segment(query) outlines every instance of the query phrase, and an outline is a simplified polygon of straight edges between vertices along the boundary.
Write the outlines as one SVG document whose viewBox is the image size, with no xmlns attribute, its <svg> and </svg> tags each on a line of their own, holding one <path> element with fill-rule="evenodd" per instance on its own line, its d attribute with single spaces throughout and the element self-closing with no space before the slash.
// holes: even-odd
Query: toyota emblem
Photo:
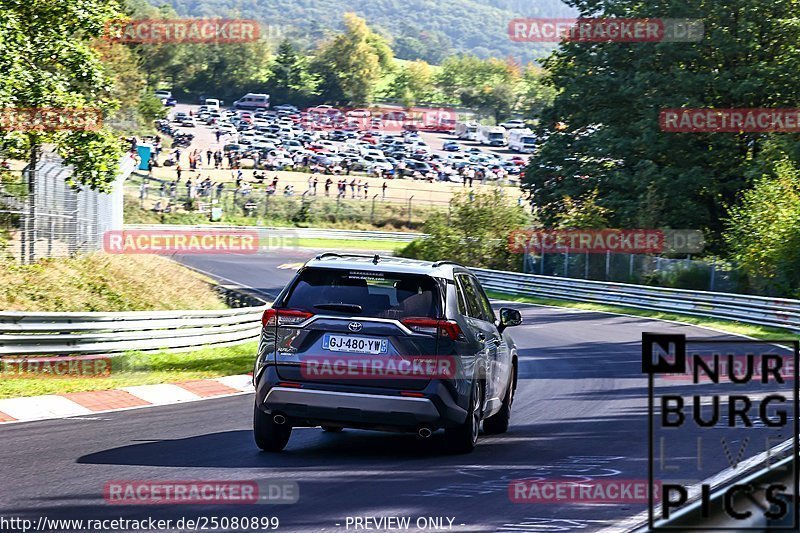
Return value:
<svg viewBox="0 0 800 533">
<path fill-rule="evenodd" d="M 361 330 L 363 326 L 360 322 L 350 322 L 348 326 L 348 329 L 353 332 L 357 332 Z"/>
</svg>

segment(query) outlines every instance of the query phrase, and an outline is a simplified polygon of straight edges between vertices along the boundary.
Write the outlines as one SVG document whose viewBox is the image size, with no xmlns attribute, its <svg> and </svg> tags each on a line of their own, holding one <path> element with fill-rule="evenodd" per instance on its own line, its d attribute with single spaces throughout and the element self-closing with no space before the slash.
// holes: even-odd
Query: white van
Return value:
<svg viewBox="0 0 800 533">
<path fill-rule="evenodd" d="M 478 127 L 477 123 L 473 122 L 457 122 L 455 128 L 455 134 L 459 139 L 466 140 L 476 140 L 476 135 Z"/>
<path fill-rule="evenodd" d="M 481 144 L 492 146 L 506 146 L 506 129 L 500 126 L 488 126 L 482 125 L 478 127 L 476 139 Z"/>
<path fill-rule="evenodd" d="M 269 95 L 261 93 L 248 93 L 239 99 L 233 102 L 233 107 L 236 109 L 251 109 L 266 110 L 269 106 Z"/>
<path fill-rule="evenodd" d="M 526 129 L 514 129 L 508 132 L 508 147 L 512 150 L 522 153 L 533 153 L 535 147 L 536 139 L 533 133 L 530 129 L 524 128 Z"/>
<path fill-rule="evenodd" d="M 209 111 L 219 111 L 220 109 L 220 100 L 216 99 L 205 99 L 204 104 Z"/>
</svg>

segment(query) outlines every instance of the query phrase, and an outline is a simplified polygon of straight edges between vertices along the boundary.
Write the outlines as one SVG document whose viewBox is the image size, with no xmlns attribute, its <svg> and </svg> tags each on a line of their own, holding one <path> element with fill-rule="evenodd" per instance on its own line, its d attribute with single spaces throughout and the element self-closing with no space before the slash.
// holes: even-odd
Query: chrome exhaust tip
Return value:
<svg viewBox="0 0 800 533">
<path fill-rule="evenodd" d="M 287 421 L 285 416 L 281 414 L 275 414 L 273 418 L 273 422 L 278 425 L 282 425 L 286 423 L 286 421 Z"/>
<path fill-rule="evenodd" d="M 422 427 L 418 429 L 418 436 L 421 438 L 426 439 L 431 437 L 433 432 L 430 428 L 426 427 Z"/>
</svg>

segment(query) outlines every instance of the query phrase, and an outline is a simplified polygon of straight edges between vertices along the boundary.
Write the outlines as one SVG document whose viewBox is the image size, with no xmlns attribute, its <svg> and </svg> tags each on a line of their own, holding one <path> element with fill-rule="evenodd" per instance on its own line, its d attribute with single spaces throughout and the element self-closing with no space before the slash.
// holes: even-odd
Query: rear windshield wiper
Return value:
<svg viewBox="0 0 800 533">
<path fill-rule="evenodd" d="M 361 313 L 363 309 L 361 305 L 345 303 L 323 303 L 314 305 L 315 308 L 320 309 L 327 310 L 348 312 L 357 313 Z"/>
</svg>

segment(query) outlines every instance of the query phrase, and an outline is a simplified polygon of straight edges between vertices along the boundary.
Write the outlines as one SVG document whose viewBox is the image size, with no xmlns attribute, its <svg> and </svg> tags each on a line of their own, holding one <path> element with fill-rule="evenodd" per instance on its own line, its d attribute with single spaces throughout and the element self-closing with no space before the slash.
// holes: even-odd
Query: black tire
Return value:
<svg viewBox="0 0 800 533">
<path fill-rule="evenodd" d="M 254 426 L 253 424 L 255 442 L 261 450 L 269 452 L 278 452 L 284 449 L 288 442 L 293 428 L 287 423 L 280 425 L 276 424 L 270 415 L 268 415 L 255 406 L 254 409 Z"/>
<path fill-rule="evenodd" d="M 323 425 L 320 427 L 326 432 L 334 433 L 338 433 L 343 431 L 342 427 L 333 426 Z"/>
<path fill-rule="evenodd" d="M 487 418 L 484 422 L 483 429 L 486 434 L 498 434 L 505 433 L 509 427 L 511 412 L 514 396 L 516 368 L 512 365 L 511 373 L 507 390 L 501 409 L 494 415 Z"/>
<path fill-rule="evenodd" d="M 470 396 L 469 408 L 466 419 L 463 423 L 456 427 L 445 429 L 445 439 L 447 448 L 450 453 L 459 454 L 463 454 L 472 452 L 476 445 L 480 428 L 480 424 L 482 415 L 481 409 L 482 397 L 482 391 L 480 381 L 476 379 L 473 383 L 473 387 Z"/>
</svg>

